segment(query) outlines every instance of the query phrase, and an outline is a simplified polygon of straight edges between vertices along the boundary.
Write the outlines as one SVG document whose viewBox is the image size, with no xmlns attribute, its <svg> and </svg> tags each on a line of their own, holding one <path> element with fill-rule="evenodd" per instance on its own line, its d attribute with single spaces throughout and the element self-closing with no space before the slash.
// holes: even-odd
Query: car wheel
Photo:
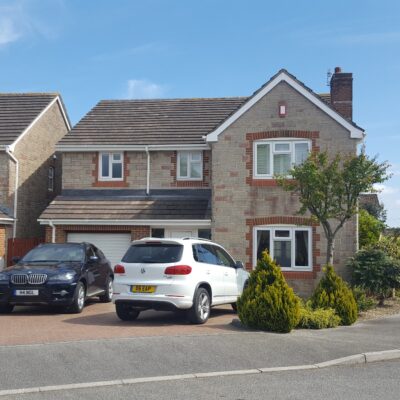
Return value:
<svg viewBox="0 0 400 400">
<path fill-rule="evenodd" d="M 0 307 L 0 314 L 8 314 L 12 312 L 14 308 L 14 305 L 8 304 L 1 304 Z"/>
<path fill-rule="evenodd" d="M 86 293 L 86 289 L 83 283 L 82 282 L 78 282 L 75 291 L 72 305 L 68 308 L 69 311 L 73 313 L 81 313 L 84 307 L 85 303 Z"/>
<path fill-rule="evenodd" d="M 188 312 L 188 317 L 190 322 L 196 324 L 204 324 L 209 319 L 211 305 L 209 292 L 203 288 L 199 288 L 196 292 L 194 296 L 193 306 Z"/>
<path fill-rule="evenodd" d="M 236 303 L 231 303 L 231 306 L 234 312 L 237 312 L 237 303 L 235 302 Z"/>
<path fill-rule="evenodd" d="M 100 301 L 104 303 L 108 303 L 112 301 L 113 291 L 113 280 L 111 276 L 110 275 L 107 279 L 106 283 L 106 287 L 105 291 L 103 295 L 99 296 Z"/>
<path fill-rule="evenodd" d="M 118 317 L 123 321 L 132 321 L 137 319 L 140 313 L 141 312 L 125 304 L 116 304 L 116 312 Z"/>
</svg>

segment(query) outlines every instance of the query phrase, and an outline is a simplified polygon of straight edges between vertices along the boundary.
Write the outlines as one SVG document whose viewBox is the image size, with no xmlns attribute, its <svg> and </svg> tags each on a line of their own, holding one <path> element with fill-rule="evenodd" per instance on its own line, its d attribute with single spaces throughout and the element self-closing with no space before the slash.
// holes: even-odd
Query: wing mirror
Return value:
<svg viewBox="0 0 400 400">
<path fill-rule="evenodd" d="M 90 262 L 94 262 L 98 261 L 98 257 L 96 256 L 90 256 L 89 259 Z"/>
<path fill-rule="evenodd" d="M 244 265 L 242 261 L 236 261 L 235 264 L 235 268 L 238 269 L 244 269 Z"/>
</svg>

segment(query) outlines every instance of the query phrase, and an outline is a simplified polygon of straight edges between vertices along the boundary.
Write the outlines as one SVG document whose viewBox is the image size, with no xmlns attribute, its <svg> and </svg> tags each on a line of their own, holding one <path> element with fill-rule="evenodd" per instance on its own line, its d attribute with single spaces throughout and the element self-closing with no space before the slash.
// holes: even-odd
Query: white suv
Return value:
<svg viewBox="0 0 400 400">
<path fill-rule="evenodd" d="M 236 310 L 236 302 L 247 283 L 248 275 L 241 262 L 235 262 L 232 258 L 221 246 L 208 240 L 188 238 L 180 239 L 165 239 L 147 238 L 133 242 L 120 263 L 114 267 L 114 288 L 113 301 L 116 307 L 116 313 L 121 320 L 135 320 L 141 311 L 149 309 L 162 310 L 187 310 L 189 320 L 193 323 L 201 324 L 206 322 L 210 314 L 210 307 L 223 304 L 231 304 Z"/>
</svg>

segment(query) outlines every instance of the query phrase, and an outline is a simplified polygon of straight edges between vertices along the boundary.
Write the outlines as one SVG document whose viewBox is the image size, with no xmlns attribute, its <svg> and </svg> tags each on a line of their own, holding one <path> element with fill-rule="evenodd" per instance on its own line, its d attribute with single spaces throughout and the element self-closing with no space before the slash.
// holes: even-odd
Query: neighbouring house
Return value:
<svg viewBox="0 0 400 400">
<path fill-rule="evenodd" d="M 193 236 L 211 238 L 225 246 L 236 259 L 243 261 L 248 269 L 253 268 L 262 250 L 267 248 L 281 266 L 288 281 L 300 295 L 308 295 L 315 286 L 326 258 L 326 244 L 322 228 L 308 217 L 296 214 L 299 207 L 298 199 L 277 186 L 274 174 L 287 172 L 292 164 L 302 162 L 311 150 L 356 154 L 358 143 L 364 138 L 364 131 L 352 121 L 352 75 L 337 68 L 331 79 L 330 94 L 318 95 L 285 70 L 280 71 L 249 97 L 159 100 L 101 100 L 58 144 L 57 148 L 63 155 L 63 190 L 39 218 L 46 227 L 46 240 L 56 242 L 85 240 L 97 244 L 114 263 L 118 262 L 131 240 L 147 236 L 160 237 Z M 339 272 L 345 275 L 345 261 L 357 248 L 357 222 L 355 217 L 345 225 L 336 241 L 335 264 Z"/>
<path fill-rule="evenodd" d="M 15 238 L 37 239 L 44 238 L 44 230 L 37 220 L 40 215 L 50 202 L 61 190 L 61 159 L 55 155 L 55 144 L 70 130 L 70 124 L 60 96 L 55 93 L 0 93 L 0 269 L 4 266 L 8 239 Z"/>
</svg>

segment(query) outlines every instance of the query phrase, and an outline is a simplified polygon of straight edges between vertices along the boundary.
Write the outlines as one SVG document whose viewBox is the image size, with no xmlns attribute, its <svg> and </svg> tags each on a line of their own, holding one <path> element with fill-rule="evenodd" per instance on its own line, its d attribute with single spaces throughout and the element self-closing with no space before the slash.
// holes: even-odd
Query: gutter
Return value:
<svg viewBox="0 0 400 400">
<path fill-rule="evenodd" d="M 55 243 L 56 235 L 56 227 L 51 219 L 48 224 L 49 224 L 49 225 L 52 229 L 52 241 L 50 242 Z"/>
<path fill-rule="evenodd" d="M 16 166 L 15 171 L 15 181 L 14 196 L 13 217 L 14 218 L 13 225 L 13 239 L 17 238 L 16 237 L 17 229 L 17 215 L 18 195 L 19 173 L 19 163 L 17 159 L 12 153 L 11 147 L 10 146 L 6 146 L 5 150 L 8 155 L 13 162 L 14 162 Z"/>
<path fill-rule="evenodd" d="M 145 146 L 145 150 L 147 155 L 147 174 L 146 191 L 146 195 L 149 195 L 150 193 L 150 154 L 148 146 Z"/>
</svg>

